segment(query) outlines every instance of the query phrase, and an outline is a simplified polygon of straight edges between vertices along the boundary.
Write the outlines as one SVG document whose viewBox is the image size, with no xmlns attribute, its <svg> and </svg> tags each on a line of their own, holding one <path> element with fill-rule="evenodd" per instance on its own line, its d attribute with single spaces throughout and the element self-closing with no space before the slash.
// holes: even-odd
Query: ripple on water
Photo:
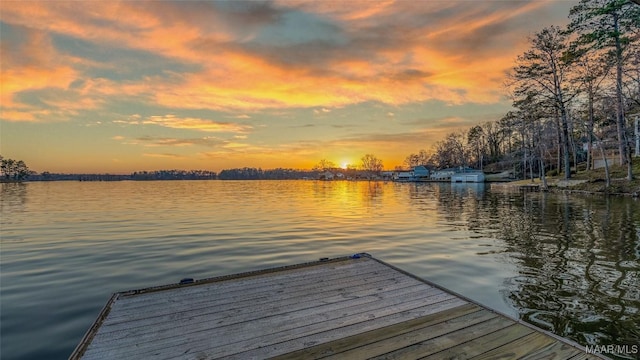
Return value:
<svg viewBox="0 0 640 360">
<path fill-rule="evenodd" d="M 180 181 L 172 182 L 69 182 L 2 184 L 1 220 L 2 224 L 1 319 L 0 356 L 4 359 L 66 359 L 113 292 L 175 282 L 184 277 L 203 278 L 367 251 L 381 259 L 505 313 L 509 313 L 584 344 L 606 344 L 616 338 L 633 339 L 640 331 L 638 318 L 640 279 L 639 249 L 640 205 L 627 199 L 568 198 L 551 194 L 499 194 L 477 186 L 452 186 L 448 184 L 409 184 L 362 182 L 268 181 Z"/>
</svg>

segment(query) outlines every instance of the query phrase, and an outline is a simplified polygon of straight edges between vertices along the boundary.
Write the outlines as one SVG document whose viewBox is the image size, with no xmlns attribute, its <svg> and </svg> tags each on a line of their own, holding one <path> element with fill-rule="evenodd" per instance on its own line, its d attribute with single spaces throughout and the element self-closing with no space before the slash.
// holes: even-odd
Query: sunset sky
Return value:
<svg viewBox="0 0 640 360">
<path fill-rule="evenodd" d="M 408 155 L 430 147 L 448 133 L 503 116 L 511 107 L 504 88 L 505 73 L 528 46 L 526 37 L 548 25 L 566 25 L 569 9 L 578 1 L 426 1 L 215 1 L 207 2 L 185 1 L 1 1 L 0 6 L 0 132 L 0 155 L 25 161 L 32 170 L 56 172 L 96 172 L 127 173 L 140 170 L 179 169 L 219 170 L 233 167 L 310 168 L 324 158 L 338 164 L 358 164 L 364 154 L 373 153 L 391 170 Z"/>
</svg>

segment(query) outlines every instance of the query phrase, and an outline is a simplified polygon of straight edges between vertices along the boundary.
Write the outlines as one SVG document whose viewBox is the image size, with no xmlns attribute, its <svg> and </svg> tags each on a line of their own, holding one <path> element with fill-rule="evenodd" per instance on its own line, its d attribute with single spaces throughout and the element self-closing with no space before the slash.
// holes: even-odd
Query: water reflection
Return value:
<svg viewBox="0 0 640 360">
<path fill-rule="evenodd" d="M 14 232 L 8 228 L 21 221 L 7 215 L 14 213 L 23 213 L 27 200 L 27 191 L 28 185 L 23 183 L 0 183 L 0 227 L 3 241 L 6 242 L 8 238 L 15 242 L 24 240 L 21 236 L 15 236 Z"/>
<path fill-rule="evenodd" d="M 582 197 L 541 193 L 543 194 L 493 194 L 482 199 L 482 211 L 475 213 L 478 218 L 468 223 L 471 228 L 503 240 L 506 247 L 504 261 L 516 264 L 519 275 L 509 279 L 505 285 L 504 296 L 526 321 L 583 344 L 640 344 L 640 266 L 639 247 L 640 211 L 638 202 L 627 198 Z M 455 213 L 455 208 L 446 202 L 441 204 L 445 212 Z M 498 226 L 491 226 L 492 214 L 498 214 Z"/>
<path fill-rule="evenodd" d="M 363 192 L 362 190 L 363 197 L 365 201 L 371 199 L 371 200 L 382 197 L 384 190 L 383 184 L 377 181 L 369 181 L 367 182 L 362 182 L 363 186 Z"/>
<path fill-rule="evenodd" d="M 459 229 L 464 228 L 480 237 L 499 239 L 503 242 L 503 249 L 477 252 L 481 255 L 500 253 L 500 260 L 516 269 L 516 275 L 506 280 L 502 292 L 505 299 L 525 321 L 582 344 L 640 344 L 640 203 L 634 199 L 615 197 L 583 197 L 572 195 L 541 193 L 508 194 L 487 192 L 483 187 L 470 184 L 434 184 L 435 196 L 431 196 L 428 189 L 415 189 L 416 197 L 427 197 L 436 201 L 438 212 L 444 222 Z"/>
<path fill-rule="evenodd" d="M 453 193 L 458 194 L 463 196 L 480 197 L 483 195 L 487 186 L 485 183 L 451 183 L 451 189 Z M 440 186 L 446 186 L 446 184 L 440 184 Z"/>
<path fill-rule="evenodd" d="M 485 184 L 469 183 L 450 184 L 444 183 L 440 183 L 436 185 L 436 201 L 442 217 L 443 223 L 452 225 L 456 228 L 467 228 L 473 231 L 478 230 L 480 226 L 485 227 L 491 225 L 491 221 L 485 221 L 491 219 L 492 211 L 488 213 L 484 206 L 487 202 L 487 195 L 485 192 Z"/>
<path fill-rule="evenodd" d="M 0 204 L 2 211 L 19 211 L 21 207 L 25 204 L 27 197 L 27 184 L 23 183 L 0 183 Z"/>
</svg>

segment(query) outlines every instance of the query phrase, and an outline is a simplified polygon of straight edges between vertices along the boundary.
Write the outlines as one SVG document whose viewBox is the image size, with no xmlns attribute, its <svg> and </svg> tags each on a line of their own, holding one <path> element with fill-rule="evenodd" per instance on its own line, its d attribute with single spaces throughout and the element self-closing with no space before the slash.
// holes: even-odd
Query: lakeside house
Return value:
<svg viewBox="0 0 640 360">
<path fill-rule="evenodd" d="M 402 182 L 406 182 L 425 181 L 429 180 L 430 171 L 424 166 L 415 166 L 412 170 L 406 171 L 397 171 L 393 176 L 394 181 Z"/>
<path fill-rule="evenodd" d="M 439 170 L 431 171 L 424 166 L 415 166 L 412 170 L 406 171 L 397 171 L 394 173 L 393 180 L 399 182 L 441 181 L 448 182 L 476 182 L 480 183 L 485 181 L 485 176 L 483 172 L 469 167 L 464 167 L 448 168 Z"/>
<path fill-rule="evenodd" d="M 450 181 L 455 183 L 468 182 L 485 182 L 485 176 L 483 172 L 469 167 L 457 167 L 455 168 L 448 168 L 436 171 L 433 172 L 430 177 L 432 181 Z"/>
<path fill-rule="evenodd" d="M 481 171 L 475 170 L 471 172 L 465 172 L 455 173 L 451 178 L 451 183 L 483 183 L 485 180 L 485 174 Z"/>
<path fill-rule="evenodd" d="M 394 181 L 403 182 L 408 182 L 412 181 L 413 177 L 413 172 L 409 170 L 410 171 L 398 171 L 394 173 L 392 178 Z"/>
<path fill-rule="evenodd" d="M 430 179 L 436 181 L 450 181 L 452 176 L 457 172 L 457 168 L 445 168 L 447 169 L 443 169 L 435 171 L 431 174 Z"/>
<path fill-rule="evenodd" d="M 396 172 L 392 171 L 384 171 L 380 173 L 383 180 L 393 180 Z"/>
<path fill-rule="evenodd" d="M 424 180 L 428 179 L 430 175 L 430 171 L 424 166 L 416 166 L 413 171 L 414 175 L 414 177 L 418 180 Z"/>
<path fill-rule="evenodd" d="M 345 174 L 341 172 L 334 172 L 327 170 L 326 171 L 319 173 L 317 177 L 318 180 L 345 180 L 346 178 Z"/>
<path fill-rule="evenodd" d="M 335 176 L 332 172 L 328 171 L 324 171 L 326 172 L 323 172 L 318 175 L 318 179 L 323 180 L 332 180 L 336 177 Z"/>
</svg>

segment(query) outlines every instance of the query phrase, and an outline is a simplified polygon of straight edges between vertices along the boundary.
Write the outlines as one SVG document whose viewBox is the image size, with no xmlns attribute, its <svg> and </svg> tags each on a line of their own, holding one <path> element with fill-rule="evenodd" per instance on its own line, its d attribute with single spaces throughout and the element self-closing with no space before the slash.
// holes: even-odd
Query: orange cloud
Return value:
<svg viewBox="0 0 640 360">
<path fill-rule="evenodd" d="M 74 80 L 84 80 L 74 95 L 82 99 L 82 108 L 98 108 L 109 98 L 126 97 L 150 104 L 179 109 L 203 109 L 227 111 L 255 111 L 266 109 L 309 107 L 337 107 L 369 101 L 398 105 L 436 100 L 454 104 L 469 102 L 490 103 L 499 101 L 504 71 L 510 67 L 522 43 L 519 39 L 524 35 L 522 19 L 548 5 L 548 1 L 522 2 L 448 2 L 342 2 L 301 2 L 250 3 L 239 10 L 233 3 L 105 2 L 2 2 L 1 21 L 33 31 L 22 58 L 37 61 L 36 65 L 6 60 L 12 49 L 3 40 L 1 73 L 3 113 L 7 119 L 38 119 L 38 115 L 17 113 L 36 110 L 16 100 L 16 95 L 28 90 L 47 88 L 67 89 Z M 48 33 L 68 36 L 115 49 L 132 49 L 194 66 L 192 70 L 181 72 L 168 69 L 162 74 L 148 76 L 135 80 L 118 80 L 88 77 L 80 73 L 84 67 L 94 68 L 106 65 L 61 55 L 53 48 Z M 283 43 L 264 35 L 268 29 L 286 26 L 283 15 L 296 16 L 301 12 L 317 21 L 331 36 L 326 39 L 312 37 L 306 41 Z M 161 126 L 199 129 L 205 131 L 220 131 L 215 127 L 207 127 L 196 118 L 178 123 L 164 119 Z M 73 103 L 47 100 L 50 107 L 71 108 Z"/>
<path fill-rule="evenodd" d="M 179 159 L 183 159 L 186 157 L 181 155 L 168 153 L 144 153 L 143 156 L 148 157 L 160 158 Z"/>
<path fill-rule="evenodd" d="M 174 115 L 166 115 L 162 116 L 152 116 L 143 121 L 142 124 L 149 124 L 178 129 L 185 129 L 209 132 L 220 132 L 243 133 L 251 129 L 251 126 L 224 122 L 217 122 L 209 120 L 196 118 L 181 118 Z"/>
<path fill-rule="evenodd" d="M 38 121 L 43 116 L 51 115 L 52 111 L 16 100 L 16 96 L 26 90 L 55 89 L 63 90 L 67 88 L 77 76 L 77 71 L 65 63 L 64 56 L 60 56 L 51 43 L 50 38 L 45 32 L 34 30 L 28 30 L 24 32 L 25 41 L 19 44 L 13 44 L 3 39 L 1 43 L 0 68 L 0 115 L 3 120 L 12 121 Z"/>
</svg>

